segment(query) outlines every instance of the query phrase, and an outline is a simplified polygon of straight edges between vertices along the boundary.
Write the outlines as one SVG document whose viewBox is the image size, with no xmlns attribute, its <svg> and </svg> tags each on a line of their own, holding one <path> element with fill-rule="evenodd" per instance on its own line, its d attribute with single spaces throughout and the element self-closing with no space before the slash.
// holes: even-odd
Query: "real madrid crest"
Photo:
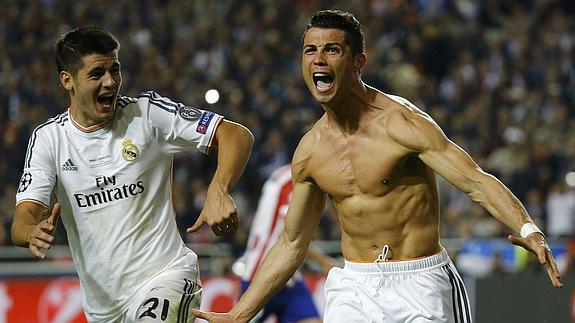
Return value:
<svg viewBox="0 0 575 323">
<path fill-rule="evenodd" d="M 122 151 L 122 155 L 125 160 L 130 161 L 134 161 L 139 158 L 140 151 L 137 145 L 133 144 L 132 140 L 130 139 L 125 139 L 122 144 L 123 146 Z"/>
</svg>

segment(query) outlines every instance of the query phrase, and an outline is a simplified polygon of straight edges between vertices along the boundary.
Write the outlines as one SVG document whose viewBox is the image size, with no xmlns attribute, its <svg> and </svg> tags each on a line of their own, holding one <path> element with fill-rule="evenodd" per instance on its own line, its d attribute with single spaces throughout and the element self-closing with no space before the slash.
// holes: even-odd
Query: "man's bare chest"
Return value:
<svg viewBox="0 0 575 323">
<path fill-rule="evenodd" d="M 404 169 L 406 156 L 405 151 L 384 140 L 379 141 L 368 138 L 361 138 L 357 140 L 341 141 L 327 140 L 316 147 L 309 161 L 311 175 L 318 186 L 334 198 L 343 198 L 363 194 L 378 196 L 382 195 L 389 191 L 397 180 L 406 170 Z"/>
</svg>

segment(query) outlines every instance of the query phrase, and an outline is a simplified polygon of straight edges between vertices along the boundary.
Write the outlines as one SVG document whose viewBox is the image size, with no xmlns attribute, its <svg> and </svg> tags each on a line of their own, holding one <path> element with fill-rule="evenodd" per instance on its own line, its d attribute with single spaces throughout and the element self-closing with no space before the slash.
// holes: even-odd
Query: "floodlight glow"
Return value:
<svg viewBox="0 0 575 323">
<path fill-rule="evenodd" d="M 205 99 L 208 104 L 213 104 L 219 101 L 219 93 L 218 91 L 214 89 L 209 89 L 205 94 Z"/>
</svg>

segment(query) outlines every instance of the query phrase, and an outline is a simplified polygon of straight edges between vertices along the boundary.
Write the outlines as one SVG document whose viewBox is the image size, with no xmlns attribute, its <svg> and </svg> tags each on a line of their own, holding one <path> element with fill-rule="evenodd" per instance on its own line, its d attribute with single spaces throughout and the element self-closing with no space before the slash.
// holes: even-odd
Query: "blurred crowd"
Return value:
<svg viewBox="0 0 575 323">
<path fill-rule="evenodd" d="M 363 81 L 387 92 L 403 96 L 430 114 L 452 140 L 469 152 L 481 167 L 501 179 L 525 205 L 537 224 L 551 237 L 569 238 L 575 234 L 575 167 L 575 5 L 573 1 L 530 0 L 337 0 L 217 0 L 148 0 L 142 1 L 96 0 L 1 0 L 0 23 L 0 245 L 10 245 L 9 233 L 15 198 L 30 133 L 36 126 L 67 108 L 68 94 L 59 86 L 52 47 L 58 36 L 76 26 L 99 25 L 113 32 L 121 42 L 120 58 L 123 78 L 123 94 L 134 96 L 145 90 L 154 90 L 177 101 L 215 111 L 250 128 L 256 139 L 250 162 L 234 193 L 243 225 L 235 236 L 216 237 L 207 227 L 192 235 L 184 232 L 193 223 L 201 210 L 215 157 L 194 152 L 178 155 L 175 160 L 173 191 L 182 237 L 189 243 L 230 242 L 236 255 L 241 253 L 263 181 L 275 168 L 288 162 L 301 136 L 323 112 L 308 92 L 300 75 L 301 37 L 309 18 L 317 9 L 336 8 L 351 11 L 362 24 L 366 34 L 368 63 L 362 72 Z M 441 230 L 443 238 L 504 237 L 509 231 L 462 193 L 440 179 L 442 210 Z M 317 234 L 320 240 L 339 240 L 337 217 L 328 205 Z M 205 102 L 204 93 L 211 88 L 219 90 L 220 100 L 212 105 Z M 63 233 L 58 241 L 66 243 Z"/>
</svg>

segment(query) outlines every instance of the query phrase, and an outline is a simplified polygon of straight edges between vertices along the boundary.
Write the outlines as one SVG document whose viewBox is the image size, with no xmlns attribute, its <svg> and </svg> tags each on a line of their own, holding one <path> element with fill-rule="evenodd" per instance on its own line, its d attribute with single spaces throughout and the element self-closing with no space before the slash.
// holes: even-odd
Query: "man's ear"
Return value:
<svg viewBox="0 0 575 323">
<path fill-rule="evenodd" d="M 59 76 L 60 83 L 66 90 L 71 91 L 73 88 L 72 77 L 69 72 L 65 71 L 60 71 Z"/>
<path fill-rule="evenodd" d="M 357 71 L 359 71 L 365 66 L 367 58 L 365 53 L 363 52 L 356 55 L 355 54 L 354 61 L 354 69 Z"/>
</svg>

